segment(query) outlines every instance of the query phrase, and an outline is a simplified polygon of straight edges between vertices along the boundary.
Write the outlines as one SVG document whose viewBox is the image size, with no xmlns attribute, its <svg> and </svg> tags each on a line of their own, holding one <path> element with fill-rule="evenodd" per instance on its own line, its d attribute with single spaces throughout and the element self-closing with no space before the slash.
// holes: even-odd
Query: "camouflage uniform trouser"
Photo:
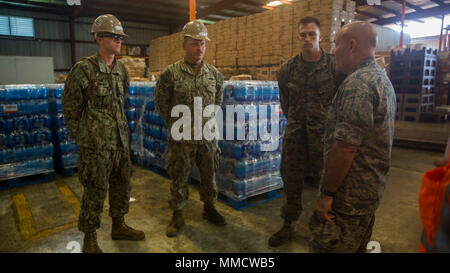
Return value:
<svg viewBox="0 0 450 273">
<path fill-rule="evenodd" d="M 286 198 L 286 202 L 281 209 L 282 218 L 286 221 L 296 221 L 300 216 L 302 209 L 302 193 L 303 183 L 307 161 L 310 163 L 315 183 L 318 184 L 322 175 L 323 163 L 323 145 L 319 144 L 315 141 L 310 144 L 307 140 L 306 133 L 302 133 L 294 137 L 290 136 L 283 139 L 282 154 L 280 173 L 283 180 L 283 187 Z"/>
<path fill-rule="evenodd" d="M 83 232 L 92 232 L 100 227 L 101 219 L 101 215 L 109 183 L 109 215 L 112 217 L 120 217 L 124 215 L 128 212 L 131 187 L 130 188 L 131 165 L 130 155 L 129 151 L 122 150 L 114 151 L 99 151 L 83 148 L 79 148 L 79 160 L 78 164 L 79 180 L 84 188 L 80 214 L 78 224 L 79 230 Z"/>
<path fill-rule="evenodd" d="M 168 166 L 168 173 L 172 180 L 170 191 L 171 192 L 170 196 L 169 205 L 172 210 L 180 210 L 184 208 L 189 196 L 188 186 L 187 182 L 195 162 L 199 170 L 201 180 L 200 183 L 200 195 L 201 201 L 214 203 L 217 198 L 217 187 L 215 179 L 215 171 L 217 170 L 219 159 L 219 150 L 216 142 L 212 142 L 204 144 L 193 144 L 179 143 L 175 141 L 171 141 L 169 145 Z"/>
<path fill-rule="evenodd" d="M 310 220 L 309 227 L 312 234 L 312 239 L 310 242 L 310 251 L 317 253 L 365 253 L 367 245 L 370 241 L 370 240 L 375 219 L 375 214 L 352 216 L 354 215 L 346 215 L 334 212 L 335 218 L 334 223 L 329 222 L 321 216 L 320 217 L 315 211 Z"/>
</svg>

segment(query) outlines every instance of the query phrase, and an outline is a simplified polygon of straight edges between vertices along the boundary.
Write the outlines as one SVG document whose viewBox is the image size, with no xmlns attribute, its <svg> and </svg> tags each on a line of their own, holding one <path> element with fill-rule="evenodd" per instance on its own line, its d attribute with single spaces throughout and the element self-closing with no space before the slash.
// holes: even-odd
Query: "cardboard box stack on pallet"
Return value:
<svg viewBox="0 0 450 273">
<path fill-rule="evenodd" d="M 131 80 L 133 81 L 140 80 L 145 77 L 145 71 L 146 67 L 145 58 L 136 57 L 124 56 L 119 59 L 120 62 L 124 63 L 128 70 L 129 75 Z"/>
<path fill-rule="evenodd" d="M 444 52 L 438 52 L 438 70 L 437 83 L 435 91 L 435 100 L 436 106 L 446 105 L 450 105 L 450 51 Z"/>
<path fill-rule="evenodd" d="M 284 61 L 300 52 L 299 43 L 297 38 L 298 30 L 298 21 L 304 16 L 315 16 L 320 20 L 322 37 L 321 46 L 328 51 L 332 50 L 334 37 L 342 24 L 351 22 L 354 18 L 355 2 L 347 0 L 304 0 L 295 2 L 290 5 L 283 5 L 264 12 L 243 17 L 229 19 L 207 26 L 211 41 L 207 43 L 205 61 L 216 66 L 224 74 L 226 79 L 233 75 L 243 74 L 241 70 L 246 69 L 255 80 L 276 80 L 276 72 Z M 183 54 L 181 47 L 181 33 L 176 33 L 169 36 L 161 37 L 150 42 L 150 72 L 156 72 L 161 71 L 168 65 L 181 58 Z"/>
</svg>

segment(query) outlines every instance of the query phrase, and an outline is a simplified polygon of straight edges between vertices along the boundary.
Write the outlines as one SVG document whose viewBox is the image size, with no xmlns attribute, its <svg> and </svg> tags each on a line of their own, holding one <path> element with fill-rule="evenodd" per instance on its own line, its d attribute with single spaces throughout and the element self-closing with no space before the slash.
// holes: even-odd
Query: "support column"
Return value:
<svg viewBox="0 0 450 273">
<path fill-rule="evenodd" d="M 70 19 L 69 25 L 70 27 L 70 36 L 71 52 L 71 56 L 72 66 L 75 65 L 76 61 L 75 50 L 75 37 L 74 22 L 75 18 L 71 16 Z"/>
<path fill-rule="evenodd" d="M 406 0 L 403 0 L 402 3 L 402 7 L 401 24 L 401 30 L 400 39 L 400 43 L 399 47 L 402 48 L 403 46 L 404 30 L 405 11 L 406 7 Z"/>
<path fill-rule="evenodd" d="M 190 14 L 190 21 L 195 20 L 196 18 L 196 0 L 189 0 Z"/>
</svg>

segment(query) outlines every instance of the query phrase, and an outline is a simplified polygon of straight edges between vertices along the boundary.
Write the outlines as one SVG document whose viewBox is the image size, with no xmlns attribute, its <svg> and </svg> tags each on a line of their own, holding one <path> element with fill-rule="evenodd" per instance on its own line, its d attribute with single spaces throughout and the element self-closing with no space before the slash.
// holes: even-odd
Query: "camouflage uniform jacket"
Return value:
<svg viewBox="0 0 450 273">
<path fill-rule="evenodd" d="M 126 67 L 120 62 L 116 61 L 111 68 L 107 66 L 98 53 L 90 57 L 81 60 L 72 68 L 66 80 L 62 100 L 63 112 L 72 135 L 76 138 L 77 145 L 84 148 L 107 150 L 129 149 L 129 129 L 124 109 L 124 98 L 128 91 L 129 83 L 129 76 Z"/>
<path fill-rule="evenodd" d="M 306 129 L 308 133 L 312 130 L 316 131 L 315 135 L 323 136 L 323 128 L 331 102 L 337 88 L 337 83 L 335 75 L 335 66 L 334 57 L 330 54 L 322 50 L 322 55 L 320 61 L 312 69 L 306 62 L 302 60 L 301 54 L 291 58 L 282 65 L 277 75 L 278 82 L 280 90 L 280 102 L 282 110 L 288 121 L 286 126 L 285 137 L 293 136 L 297 136 L 300 131 Z"/>
<path fill-rule="evenodd" d="M 325 171 L 327 166 L 328 155 L 336 139 L 357 146 L 357 151 L 350 169 L 347 175 L 339 188 L 333 204 L 333 209 L 343 214 L 352 215 L 365 215 L 374 213 L 379 204 L 385 189 L 389 171 L 391 150 L 393 139 L 396 108 L 396 99 L 393 86 L 383 70 L 379 67 L 374 58 L 368 58 L 358 65 L 353 73 L 348 76 L 339 88 L 332 103 L 332 107 L 329 112 L 325 136 L 324 157 Z"/>
<path fill-rule="evenodd" d="M 183 59 L 166 68 L 161 74 L 156 86 L 155 95 L 156 107 L 167 126 L 170 132 L 172 124 L 179 118 L 171 117 L 172 108 L 177 105 L 185 105 L 190 109 L 191 115 L 191 140 L 187 140 L 183 139 L 177 142 L 195 144 L 206 143 L 207 141 L 202 136 L 202 140 L 194 140 L 194 97 L 202 97 L 202 113 L 206 106 L 213 104 L 221 106 L 223 98 L 223 76 L 215 67 L 209 64 L 203 63 L 200 71 L 197 75 L 190 66 Z M 205 117 L 202 122 L 203 128 L 205 124 L 210 118 Z M 173 140 L 171 134 L 169 132 L 169 139 Z"/>
</svg>

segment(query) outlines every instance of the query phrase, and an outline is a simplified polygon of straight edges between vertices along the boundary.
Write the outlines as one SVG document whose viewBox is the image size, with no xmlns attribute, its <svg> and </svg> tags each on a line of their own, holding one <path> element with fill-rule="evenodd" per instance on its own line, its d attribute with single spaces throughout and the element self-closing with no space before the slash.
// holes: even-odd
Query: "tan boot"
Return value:
<svg viewBox="0 0 450 273">
<path fill-rule="evenodd" d="M 203 218 L 204 218 L 210 222 L 220 226 L 224 226 L 226 225 L 226 221 L 224 217 L 217 211 L 213 203 L 205 203 L 204 206 Z"/>
<path fill-rule="evenodd" d="M 268 245 L 272 247 L 277 247 L 282 245 L 291 240 L 295 231 L 294 227 L 291 222 L 285 222 L 283 226 L 280 230 L 270 237 L 268 241 Z"/>
<path fill-rule="evenodd" d="M 145 239 L 145 233 L 142 231 L 136 230 L 132 228 L 125 224 L 124 219 L 123 217 L 115 217 L 113 219 L 111 236 L 113 240 L 123 240 L 140 241 Z"/>
<path fill-rule="evenodd" d="M 185 224 L 182 212 L 182 210 L 174 210 L 172 219 L 168 226 L 166 230 L 166 236 L 169 237 L 175 237 L 184 226 Z"/>
<path fill-rule="evenodd" d="M 83 248 L 83 250 L 82 248 L 83 253 L 103 253 L 103 252 L 98 245 L 96 232 L 94 231 L 95 232 L 85 233 L 84 237 Z"/>
</svg>

